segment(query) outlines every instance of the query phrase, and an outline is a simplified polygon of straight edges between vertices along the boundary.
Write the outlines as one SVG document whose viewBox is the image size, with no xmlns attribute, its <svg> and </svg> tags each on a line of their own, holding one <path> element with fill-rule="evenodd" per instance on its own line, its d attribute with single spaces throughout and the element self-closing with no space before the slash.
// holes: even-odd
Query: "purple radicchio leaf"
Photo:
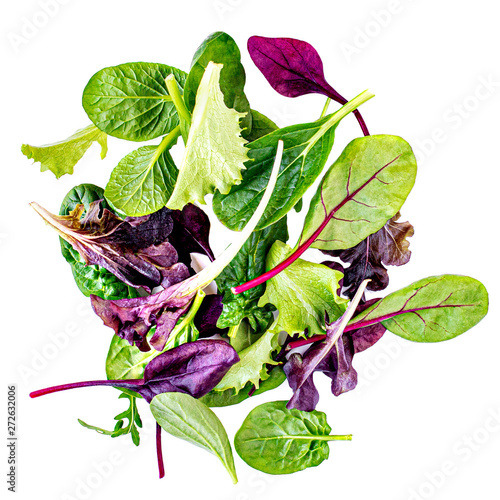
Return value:
<svg viewBox="0 0 500 500">
<path fill-rule="evenodd" d="M 326 80 L 324 76 L 322 59 L 312 45 L 304 41 L 291 38 L 270 38 L 259 36 L 251 36 L 248 41 L 248 50 L 253 61 L 274 89 L 279 93 L 287 97 L 296 97 L 311 93 L 318 93 L 326 96 L 343 105 L 347 102 Z M 353 111 L 365 135 L 369 135 L 366 125 L 358 110 Z"/>
<path fill-rule="evenodd" d="M 212 295 L 207 295 L 204 299 L 194 319 L 194 323 L 199 332 L 200 338 L 209 337 L 214 335 L 227 333 L 228 328 L 221 329 L 217 327 L 217 322 L 223 310 L 223 301 L 222 303 L 223 296 L 219 294 L 214 294 Z"/>
<path fill-rule="evenodd" d="M 176 293 L 180 283 L 152 295 L 132 299 L 106 300 L 94 295 L 91 296 L 91 303 L 95 312 L 103 321 L 105 325 L 113 329 L 118 336 L 126 340 L 132 345 L 134 344 L 142 350 L 150 350 L 146 338 L 147 334 L 152 327 L 156 326 L 155 332 L 149 343 L 157 350 L 162 351 L 170 334 L 180 317 L 187 312 L 194 296 L 195 292 L 185 297 L 178 297 Z"/>
<path fill-rule="evenodd" d="M 414 227 L 408 222 L 397 222 L 400 216 L 399 212 L 394 216 L 380 230 L 371 235 L 354 247 L 346 250 L 322 251 L 327 255 L 338 257 L 345 263 L 350 263 L 349 267 L 345 269 L 344 284 L 344 292 L 348 297 L 352 297 L 363 280 L 370 279 L 367 289 L 371 291 L 379 291 L 384 289 L 388 286 L 389 278 L 385 265 L 402 266 L 410 260 L 411 255 L 408 238 L 414 235 Z"/>
<path fill-rule="evenodd" d="M 84 217 L 81 216 L 85 210 L 84 205 L 78 205 L 68 216 L 61 216 L 52 214 L 36 203 L 30 204 L 47 223 L 56 229 L 60 236 L 73 246 L 84 259 L 86 263 L 102 266 L 130 286 L 150 288 L 160 285 L 163 278 L 160 270 L 151 262 L 141 257 L 140 252 L 151 247 L 159 245 L 166 241 L 173 227 L 173 222 L 168 209 L 164 209 L 145 217 L 122 219 L 101 206 L 101 200 L 91 203 Z"/>
<path fill-rule="evenodd" d="M 149 403 L 156 395 L 168 392 L 183 392 L 196 398 L 200 398 L 212 390 L 225 375 L 232 365 L 239 361 L 239 357 L 235 350 L 227 342 L 220 340 L 197 340 L 199 341 L 184 344 L 163 353 L 149 362 L 145 369 L 144 379 L 120 380 L 106 380 L 82 382 L 57 386 L 33 392 L 29 395 L 33 398 L 47 394 L 79 387 L 100 386 L 111 386 L 131 390 L 141 395 Z"/>
<path fill-rule="evenodd" d="M 326 338 L 324 342 L 316 344 L 309 348 L 303 356 L 294 352 L 284 367 L 285 374 L 294 393 L 287 405 L 288 410 L 294 408 L 304 411 L 310 411 L 314 410 L 319 399 L 318 393 L 313 381 L 313 375 L 315 371 L 322 371 L 332 379 L 332 393 L 337 396 L 354 388 L 357 383 L 357 374 L 352 365 L 352 358 L 354 354 L 354 348 L 351 337 L 344 335 L 344 329 L 354 314 L 364 292 L 368 281 L 364 281 L 343 315 L 332 323 L 326 323 Z"/>
<path fill-rule="evenodd" d="M 208 256 L 212 262 L 215 258 L 213 252 L 210 247 L 209 242 L 210 222 L 208 217 L 203 210 L 192 204 L 187 204 L 181 211 L 177 210 L 172 211 L 171 214 L 173 221 L 173 228 L 168 240 L 174 245 L 179 255 L 179 260 L 187 265 L 192 273 L 194 273 L 190 266 L 191 259 L 189 253 L 200 253 Z"/>
</svg>

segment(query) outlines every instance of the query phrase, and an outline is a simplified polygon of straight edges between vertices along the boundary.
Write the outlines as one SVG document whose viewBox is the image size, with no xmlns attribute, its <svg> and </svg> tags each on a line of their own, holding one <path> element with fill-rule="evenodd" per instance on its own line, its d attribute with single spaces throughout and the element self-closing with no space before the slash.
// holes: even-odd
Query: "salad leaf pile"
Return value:
<svg viewBox="0 0 500 500">
<path fill-rule="evenodd" d="M 484 286 L 473 278 L 457 275 L 430 276 L 381 298 L 367 295 L 384 290 L 390 281 L 387 267 L 407 264 L 411 256 L 408 239 L 415 233 L 410 222 L 400 222 L 402 207 L 416 180 L 417 164 L 410 145 L 398 135 L 370 135 L 359 108 L 373 96 L 367 90 L 348 101 L 326 81 L 320 56 L 308 42 L 287 38 L 250 37 L 247 48 L 253 61 L 276 91 L 292 99 L 312 92 L 328 97 L 320 117 L 282 128 L 251 106 L 244 92 L 246 78 L 237 43 L 225 32 L 211 34 L 197 49 L 188 73 L 164 64 L 139 62 L 100 69 L 84 88 L 82 105 L 92 123 L 63 141 L 40 147 L 22 145 L 23 153 L 57 176 L 68 174 L 95 141 L 106 155 L 108 136 L 134 142 L 155 141 L 131 151 L 114 168 L 104 189 L 89 183 L 74 187 L 64 198 L 58 215 L 32 202 L 32 207 L 60 236 L 62 254 L 70 266 L 77 285 L 105 325 L 115 332 L 105 361 L 106 379 L 60 385 L 30 393 L 34 397 L 80 387 L 105 386 L 117 388 L 130 407 L 118 415 L 112 432 L 79 420 L 84 427 L 115 438 L 129 433 L 137 446 L 142 423 L 137 402 L 145 399 L 155 420 L 159 474 L 164 475 L 161 440 L 162 430 L 196 445 L 218 457 L 235 483 L 237 478 L 230 440 L 218 416 L 210 409 L 233 405 L 280 386 L 286 379 L 291 389 L 291 399 L 261 404 L 248 414 L 234 440 L 236 453 L 250 466 L 271 474 L 287 474 L 318 465 L 329 456 L 329 441 L 350 440 L 352 435 L 332 435 L 325 414 L 316 409 L 320 399 L 314 376 L 319 371 L 331 379 L 331 394 L 338 396 L 357 387 L 354 355 L 374 345 L 387 331 L 413 342 L 438 342 L 454 338 L 476 325 L 487 313 L 488 295 Z M 229 246 L 216 258 L 211 247 L 210 219 L 202 207 L 210 200 L 215 218 L 234 233 Z M 331 160 L 336 128 L 353 112 L 363 135 L 353 139 L 335 159 Z M 304 196 L 315 182 L 318 187 L 301 222 L 299 214 Z M 289 241 L 288 221 L 303 225 L 297 242 Z M 197 273 L 191 255 L 203 254 L 210 263 Z M 306 251 L 313 248 L 326 259 L 320 264 L 307 260 Z M 170 152 L 177 146 L 184 149 L 177 165 Z M 218 292 L 207 295 L 206 287 L 215 281 Z M 331 99 L 341 106 L 328 114 Z"/>
</svg>

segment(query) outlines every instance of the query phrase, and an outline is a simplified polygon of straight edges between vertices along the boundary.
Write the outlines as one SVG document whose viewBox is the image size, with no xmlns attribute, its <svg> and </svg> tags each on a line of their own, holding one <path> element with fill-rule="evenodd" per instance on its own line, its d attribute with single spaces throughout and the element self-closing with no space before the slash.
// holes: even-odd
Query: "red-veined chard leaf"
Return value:
<svg viewBox="0 0 500 500">
<path fill-rule="evenodd" d="M 385 289 L 388 285 L 390 279 L 385 265 L 402 266 L 410 260 L 411 255 L 408 238 L 414 235 L 413 226 L 408 222 L 397 222 L 400 216 L 399 212 L 394 216 L 378 231 L 370 235 L 357 245 L 349 249 L 332 251 L 324 250 L 323 253 L 339 258 L 350 265 L 344 272 L 344 292 L 346 296 L 352 297 L 363 280 L 370 279 L 367 289 L 371 291 L 379 291 Z"/>
<path fill-rule="evenodd" d="M 322 250 L 337 250 L 351 248 L 382 228 L 387 221 L 397 213 L 414 185 L 417 167 L 414 155 L 409 144 L 400 137 L 385 135 L 358 138 L 349 143 L 335 163 L 328 169 L 311 201 L 302 233 L 295 251 L 285 260 L 256 279 L 234 288 L 234 293 L 240 293 L 260 284 L 278 274 L 297 259 L 310 247 L 318 248 Z"/>
<path fill-rule="evenodd" d="M 385 297 L 352 319 L 347 329 L 354 330 L 381 322 L 386 329 L 405 339 L 418 342 L 438 342 L 453 338 L 465 332 L 474 326 L 486 315 L 488 308 L 488 294 L 484 286 L 478 281 L 470 277 L 454 275 L 444 275 L 422 279 Z"/>
<path fill-rule="evenodd" d="M 364 92 L 335 113 L 316 122 L 285 127 L 269 134 L 247 145 L 249 149 L 248 154 L 251 160 L 245 164 L 246 168 L 242 173 L 242 183 L 233 186 L 227 195 L 216 193 L 213 199 L 213 210 L 221 222 L 232 230 L 241 230 L 253 213 L 262 196 L 268 181 L 276 153 L 277 144 L 280 139 L 284 142 L 284 152 L 275 192 L 257 228 L 262 229 L 276 222 L 287 214 L 299 201 L 321 172 L 326 163 L 333 144 L 335 130 L 339 122 L 354 109 L 373 96 L 367 92 Z"/>
<path fill-rule="evenodd" d="M 140 62 L 135 62 L 102 69 L 92 76 L 84 90 L 82 102 L 84 108 L 91 121 L 101 130 L 109 135 L 123 139 L 134 141 L 146 141 L 167 134 L 179 125 L 179 118 L 171 97 L 168 92 L 165 80 L 168 75 L 173 74 L 178 85 L 183 89 L 187 73 L 163 64 Z"/>
<path fill-rule="evenodd" d="M 325 80 L 322 61 L 318 53 L 311 44 L 301 40 L 290 38 L 270 38 L 259 36 L 251 36 L 248 41 L 248 50 L 253 61 L 274 89 L 279 93 L 287 97 L 296 97 L 311 93 L 318 93 L 326 96 L 343 105 L 348 102 Z M 365 135 L 369 135 L 366 125 L 358 110 L 354 112 Z"/>
</svg>

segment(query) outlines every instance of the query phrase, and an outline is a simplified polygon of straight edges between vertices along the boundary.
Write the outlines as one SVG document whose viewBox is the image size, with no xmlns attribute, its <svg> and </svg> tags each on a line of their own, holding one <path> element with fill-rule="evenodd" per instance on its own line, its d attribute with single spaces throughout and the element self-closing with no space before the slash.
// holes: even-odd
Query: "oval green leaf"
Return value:
<svg viewBox="0 0 500 500">
<path fill-rule="evenodd" d="M 200 401 L 187 394 L 175 392 L 156 395 L 150 405 L 153 416 L 161 427 L 167 432 L 174 436 L 189 442 L 208 451 L 218 457 L 230 475 L 234 483 L 238 483 L 231 446 L 226 432 L 222 424 L 213 411 Z"/>
<path fill-rule="evenodd" d="M 186 73 L 170 66 L 155 63 L 137 62 L 105 68 L 96 73 L 90 80 L 84 90 L 82 102 L 84 108 L 92 122 L 101 130 L 109 135 L 123 139 L 134 141 L 143 141 L 152 139 L 166 134 L 179 125 L 179 119 L 174 105 L 166 87 L 165 78 L 172 73 L 181 89 L 185 86 Z"/>
<path fill-rule="evenodd" d="M 240 457 L 250 466 L 258 470 L 271 474 L 288 474 L 318 465 L 328 458 L 329 454 L 328 441 L 339 440 L 350 440 L 352 436 L 338 436 L 330 435 L 331 429 L 326 420 L 326 415 L 318 411 L 306 412 L 294 409 L 287 409 L 285 401 L 264 403 L 253 409 L 246 418 L 235 437 L 235 448 Z"/>
<path fill-rule="evenodd" d="M 488 310 L 488 294 L 486 288 L 478 281 L 470 277 L 454 275 L 444 275 L 425 278 L 387 296 L 359 315 L 352 319 L 349 325 L 350 330 L 380 322 L 391 332 L 408 340 L 419 342 L 438 342 L 451 339 L 463 333 L 477 324 L 486 314 Z"/>
</svg>

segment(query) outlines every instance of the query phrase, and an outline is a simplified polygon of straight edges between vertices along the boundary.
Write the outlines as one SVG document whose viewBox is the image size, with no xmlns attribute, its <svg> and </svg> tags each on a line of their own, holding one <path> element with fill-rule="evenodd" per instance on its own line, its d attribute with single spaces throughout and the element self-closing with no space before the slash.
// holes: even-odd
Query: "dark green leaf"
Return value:
<svg viewBox="0 0 500 500">
<path fill-rule="evenodd" d="M 213 411 L 200 401 L 187 394 L 175 392 L 156 395 L 151 402 L 150 406 L 153 416 L 163 429 L 172 435 L 205 449 L 219 458 L 229 473 L 235 484 L 237 479 L 231 447 L 227 434 L 222 424 Z"/>
<path fill-rule="evenodd" d="M 256 469 L 271 474 L 287 474 L 299 471 L 309 467 L 317 466 L 329 457 L 329 450 L 328 441 L 339 440 L 350 440 L 352 436 L 336 436 L 330 435 L 331 429 L 326 420 L 326 415 L 318 411 L 304 412 L 296 409 L 288 410 L 285 401 L 264 403 L 253 409 L 246 418 L 235 437 L 235 449 L 240 456 L 247 464 Z"/>
<path fill-rule="evenodd" d="M 84 90 L 82 104 L 92 122 L 101 130 L 112 136 L 133 141 L 146 141 L 167 134 L 179 124 L 179 119 L 174 105 L 166 87 L 165 78 L 172 73 L 182 90 L 187 74 L 177 69 L 163 64 L 136 62 L 105 68 L 96 73 L 90 80 Z"/>
<path fill-rule="evenodd" d="M 60 238 L 61 247 L 61 251 L 66 261 L 70 264 L 75 281 L 81 291 L 85 296 L 96 295 L 104 299 L 109 300 L 138 297 L 138 293 L 135 288 L 128 286 L 107 270 L 97 265 L 86 265 L 85 261 L 75 249 L 66 241 Z M 82 184 L 75 187 L 67 194 L 62 203 L 60 210 L 60 215 L 67 215 L 74 210 L 77 205 L 83 204 L 86 211 L 89 207 L 90 203 L 104 198 L 104 192 L 102 188 L 91 184 Z M 103 208 L 108 208 L 105 202 L 103 202 Z"/>
<path fill-rule="evenodd" d="M 224 294 L 223 305 L 223 311 L 217 323 L 219 328 L 231 327 L 240 323 L 243 318 L 247 317 L 254 331 L 261 331 L 266 329 L 272 319 L 272 309 L 259 308 L 257 302 L 264 292 L 266 285 L 261 285 L 243 293 L 235 295 L 231 292 L 231 288 L 263 274 L 266 270 L 266 258 L 269 250 L 277 239 L 285 243 L 288 239 L 288 233 L 286 216 L 276 223 L 262 230 L 253 232 L 233 261 L 226 267 L 216 280 L 219 292 Z"/>
<path fill-rule="evenodd" d="M 266 116 L 257 111 L 252 109 L 251 111 L 252 119 L 252 125 L 251 132 L 244 134 L 244 137 L 250 142 L 254 141 L 280 128 L 270 119 Z"/>
<path fill-rule="evenodd" d="M 232 108 L 247 115 L 241 119 L 240 126 L 250 134 L 252 127 L 252 116 L 249 103 L 244 93 L 244 87 L 246 78 L 244 69 L 240 60 L 240 51 L 234 40 L 227 34 L 223 32 L 214 32 L 200 46 L 194 55 L 190 71 L 186 80 L 184 91 L 184 99 L 187 107 L 191 112 L 194 108 L 197 91 L 205 70 L 209 62 L 220 63 L 224 65 L 221 73 L 220 84 L 221 91 L 224 95 L 224 102 L 228 108 Z"/>
<path fill-rule="evenodd" d="M 488 293 L 484 286 L 478 281 L 470 277 L 454 275 L 444 275 L 433 277 L 425 278 L 387 296 L 351 320 L 348 329 L 350 330 L 381 322 L 388 330 L 405 339 L 418 342 L 438 342 L 453 338 L 463 333 L 474 326 L 486 315 L 488 308 Z"/>
<path fill-rule="evenodd" d="M 283 139 L 284 151 L 275 191 L 256 229 L 262 229 L 276 222 L 287 214 L 299 201 L 307 190 L 314 182 L 325 166 L 333 144 L 335 130 L 339 121 L 372 96 L 367 91 L 351 101 L 334 114 L 313 123 L 294 125 L 273 132 L 247 145 L 251 161 L 247 162 L 241 183 L 233 186 L 227 195 L 216 193 L 213 199 L 213 209 L 220 221 L 232 230 L 241 230 L 254 212 L 268 183 L 276 153 L 278 141 Z"/>
</svg>

